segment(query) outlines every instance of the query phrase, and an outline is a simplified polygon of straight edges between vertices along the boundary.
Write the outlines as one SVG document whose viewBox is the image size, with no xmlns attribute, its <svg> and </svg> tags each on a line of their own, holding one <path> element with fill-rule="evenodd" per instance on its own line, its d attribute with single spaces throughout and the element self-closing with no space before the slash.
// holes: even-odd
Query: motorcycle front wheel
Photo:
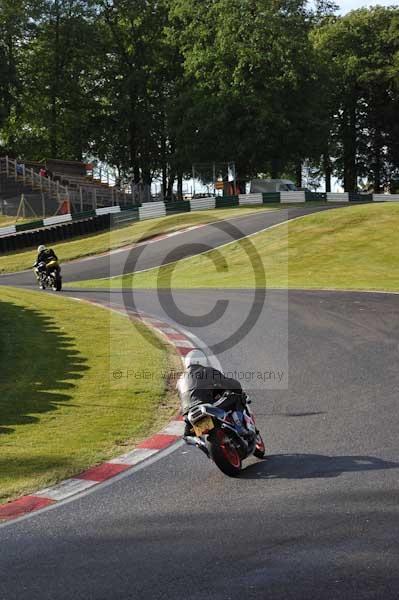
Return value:
<svg viewBox="0 0 399 600">
<path fill-rule="evenodd" d="M 228 433 L 221 429 L 216 429 L 210 433 L 208 440 L 210 456 L 217 466 L 224 474 L 232 477 L 237 476 L 241 472 L 242 462 L 238 451 Z"/>
<path fill-rule="evenodd" d="M 256 439 L 256 447 L 254 452 L 254 456 L 259 459 L 263 459 L 265 454 L 265 445 L 263 441 L 262 436 L 258 432 Z"/>
</svg>

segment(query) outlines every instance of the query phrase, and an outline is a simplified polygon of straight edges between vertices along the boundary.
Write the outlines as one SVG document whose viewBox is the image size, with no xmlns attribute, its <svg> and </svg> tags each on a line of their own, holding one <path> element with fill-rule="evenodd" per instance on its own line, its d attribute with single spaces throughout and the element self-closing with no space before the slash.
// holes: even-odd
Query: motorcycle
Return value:
<svg viewBox="0 0 399 600">
<path fill-rule="evenodd" d="M 183 439 L 190 445 L 194 445 L 204 452 L 208 458 L 212 460 L 223 473 L 233 477 L 238 475 L 242 468 L 242 461 L 252 455 L 260 459 L 264 458 L 265 446 L 261 435 L 257 429 L 249 406 L 251 402 L 245 394 L 242 413 L 242 421 L 238 415 L 236 404 L 236 395 L 229 393 L 225 393 L 214 404 L 202 404 L 194 407 L 188 413 L 187 418 L 194 431 L 195 436 L 188 436 Z"/>
<path fill-rule="evenodd" d="M 46 289 L 46 287 L 50 287 L 55 291 L 61 291 L 62 287 L 62 278 L 60 273 L 61 269 L 57 260 L 53 260 L 47 263 L 41 262 L 36 265 L 35 268 L 36 275 L 41 289 Z"/>
</svg>

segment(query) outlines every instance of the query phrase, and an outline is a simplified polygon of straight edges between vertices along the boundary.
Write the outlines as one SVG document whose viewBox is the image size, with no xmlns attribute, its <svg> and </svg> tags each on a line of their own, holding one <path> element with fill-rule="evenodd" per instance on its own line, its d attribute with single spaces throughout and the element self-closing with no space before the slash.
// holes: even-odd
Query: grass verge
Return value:
<svg viewBox="0 0 399 600">
<path fill-rule="evenodd" d="M 95 280 L 78 283 L 82 287 L 119 287 L 150 288 L 154 287 L 193 288 L 252 288 L 258 286 L 318 289 L 322 288 L 399 291 L 399 271 L 397 267 L 399 258 L 399 204 L 371 204 L 321 212 L 298 219 L 213 251 L 144 273 L 105 280 Z"/>
<path fill-rule="evenodd" d="M 0 351 L 2 362 L 0 385 L 0 503 L 22 494 L 31 492 L 78 473 L 85 468 L 124 452 L 168 421 L 177 409 L 177 400 L 168 383 L 168 371 L 179 366 L 178 359 L 164 341 L 147 330 L 143 337 L 144 325 L 107 310 L 46 293 L 28 292 L 0 286 Z M 117 370 L 124 375 L 116 380 L 112 373 Z"/>
<path fill-rule="evenodd" d="M 252 207 L 240 207 L 228 209 L 219 209 L 185 213 L 139 222 L 117 229 L 51 245 L 63 263 L 76 259 L 101 253 L 135 243 L 149 235 L 153 236 L 159 234 L 172 232 L 193 225 L 209 223 L 218 219 L 249 214 L 257 210 L 274 210 L 284 207 L 280 204 L 272 204 Z M 30 269 L 36 257 L 36 248 L 0 256 L 0 273 L 7 273 Z"/>
<path fill-rule="evenodd" d="M 14 216 L 0 215 L 0 227 L 3 227 L 15 224 L 19 224 L 24 223 L 33 219 L 20 219 L 16 220 L 16 216 Z"/>
</svg>

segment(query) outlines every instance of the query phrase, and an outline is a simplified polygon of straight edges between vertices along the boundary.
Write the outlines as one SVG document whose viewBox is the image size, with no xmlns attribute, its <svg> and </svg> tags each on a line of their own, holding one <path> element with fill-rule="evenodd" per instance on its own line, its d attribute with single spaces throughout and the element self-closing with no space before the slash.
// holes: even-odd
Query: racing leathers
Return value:
<svg viewBox="0 0 399 600">
<path fill-rule="evenodd" d="M 236 399 L 236 407 L 237 411 L 241 411 L 245 402 L 243 391 L 240 382 L 232 378 L 227 377 L 220 371 L 211 367 L 206 367 L 199 365 L 190 365 L 177 381 L 177 388 L 180 397 L 182 413 L 185 417 L 194 406 L 202 404 L 212 404 L 222 396 L 226 391 L 233 392 Z M 191 427 L 186 418 L 186 428 L 184 434 L 185 436 L 190 435 Z"/>
</svg>

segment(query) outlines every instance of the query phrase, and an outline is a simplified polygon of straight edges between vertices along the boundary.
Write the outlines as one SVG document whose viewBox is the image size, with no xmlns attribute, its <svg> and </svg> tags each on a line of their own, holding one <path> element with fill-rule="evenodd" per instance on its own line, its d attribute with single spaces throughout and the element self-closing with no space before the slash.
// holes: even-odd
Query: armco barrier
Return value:
<svg viewBox="0 0 399 600">
<path fill-rule="evenodd" d="M 217 196 L 215 199 L 215 208 L 228 208 L 235 207 L 239 206 L 239 200 L 238 196 Z"/>
<path fill-rule="evenodd" d="M 165 203 L 166 210 L 166 214 L 182 213 L 186 212 L 190 212 L 191 208 L 190 203 L 189 201 L 177 201 L 175 202 L 169 202 Z"/>
<path fill-rule="evenodd" d="M 16 225 L 16 229 L 17 233 L 20 232 L 32 230 L 41 228 L 44 226 L 43 221 L 44 220 L 38 220 L 36 221 L 19 224 Z"/>
<path fill-rule="evenodd" d="M 349 192 L 349 201 L 352 202 L 371 202 L 372 200 L 372 194 L 364 194 Z"/>
<path fill-rule="evenodd" d="M 262 193 L 263 202 L 264 204 L 269 203 L 280 203 L 280 192 L 268 192 L 266 193 Z"/>
<path fill-rule="evenodd" d="M 67 223 L 55 224 L 49 227 L 32 231 L 21 232 L 7 237 L 0 237 L 0 253 L 5 253 L 32 247 L 37 246 L 43 243 L 47 244 L 57 242 L 84 234 L 91 233 L 109 228 L 110 224 L 110 214 L 91 217 L 85 221 L 70 221 Z M 82 225 L 84 222 L 84 230 L 82 233 Z"/>
<path fill-rule="evenodd" d="M 0 237 L 8 236 L 16 233 L 16 226 L 14 225 L 9 225 L 11 226 L 7 226 L 0 229 Z"/>
<path fill-rule="evenodd" d="M 111 214 L 112 224 L 114 226 L 120 226 L 127 225 L 132 222 L 139 220 L 139 211 L 137 206 L 133 209 L 127 210 L 123 210 L 119 213 Z"/>
<path fill-rule="evenodd" d="M 94 210 L 90 210 L 82 213 L 73 213 L 72 216 L 72 220 L 78 220 L 85 219 L 91 217 L 96 216 L 96 211 Z"/>
<path fill-rule="evenodd" d="M 283 203 L 301 203 L 305 202 L 305 192 L 303 191 L 293 191 L 291 192 L 287 191 L 283 191 L 281 192 L 280 193 L 280 202 Z"/>
<path fill-rule="evenodd" d="M 62 215 L 58 215 L 56 216 L 43 219 L 43 222 L 44 226 L 53 225 L 67 222 L 72 221 L 72 215 L 70 214 L 64 214 Z"/>
<path fill-rule="evenodd" d="M 313 201 L 322 202 L 327 200 L 327 195 L 326 193 L 318 192 L 312 192 L 308 190 L 305 190 L 305 197 L 306 201 L 310 201 L 311 202 Z"/>
<path fill-rule="evenodd" d="M 139 209 L 139 219 L 142 220 L 161 217 L 166 215 L 166 210 L 164 202 L 150 202 L 142 205 Z"/>
<path fill-rule="evenodd" d="M 263 204 L 263 198 L 261 193 L 255 194 L 257 193 L 254 193 L 250 194 L 240 194 L 239 197 L 239 202 L 240 206 L 243 205 L 254 205 Z"/>
<path fill-rule="evenodd" d="M 95 212 L 97 216 L 105 214 L 111 214 L 120 213 L 121 211 L 121 207 L 118 205 L 114 205 L 116 206 L 112 206 L 96 209 Z"/>
<path fill-rule="evenodd" d="M 347 192 L 339 193 L 334 193 L 328 192 L 327 195 L 327 201 L 330 202 L 349 202 L 349 195 Z"/>
<path fill-rule="evenodd" d="M 373 201 L 376 202 L 399 202 L 399 194 L 373 194 Z"/>
<path fill-rule="evenodd" d="M 193 211 L 202 210 L 215 209 L 216 207 L 216 198 L 214 197 L 207 197 L 205 198 L 197 198 L 190 200 L 190 204 L 192 212 Z"/>
</svg>

